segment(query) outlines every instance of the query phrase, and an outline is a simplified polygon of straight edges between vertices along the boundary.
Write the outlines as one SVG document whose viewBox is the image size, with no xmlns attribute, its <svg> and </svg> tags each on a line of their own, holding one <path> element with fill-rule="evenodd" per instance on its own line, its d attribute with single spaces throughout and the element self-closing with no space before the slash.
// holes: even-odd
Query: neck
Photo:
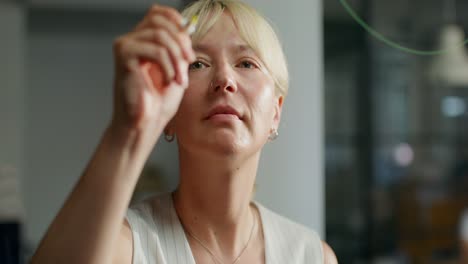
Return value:
<svg viewBox="0 0 468 264">
<path fill-rule="evenodd" d="M 180 219 L 185 228 L 200 239 L 209 248 L 224 255 L 229 255 L 233 256 L 240 251 L 248 240 L 255 218 L 250 204 L 259 158 L 259 153 L 241 161 L 232 157 L 224 158 L 215 157 L 208 159 L 180 151 L 180 184 L 174 195 L 174 204 Z"/>
</svg>

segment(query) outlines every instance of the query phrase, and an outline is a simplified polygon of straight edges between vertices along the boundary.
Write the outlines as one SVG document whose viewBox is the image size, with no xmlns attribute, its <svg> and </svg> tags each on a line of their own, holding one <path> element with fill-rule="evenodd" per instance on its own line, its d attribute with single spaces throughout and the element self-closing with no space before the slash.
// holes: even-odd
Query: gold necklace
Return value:
<svg viewBox="0 0 468 264">
<path fill-rule="evenodd" d="M 215 263 L 223 263 L 223 261 L 218 258 L 204 243 L 189 230 L 183 225 L 182 226 L 186 232 L 198 242 L 210 255 L 212 259 Z M 247 248 L 252 237 L 253 233 L 254 230 L 257 223 L 257 217 L 255 213 L 254 219 L 248 240 L 239 254 L 236 258 L 231 264 L 235 264 L 240 258 L 243 254 Z"/>
</svg>

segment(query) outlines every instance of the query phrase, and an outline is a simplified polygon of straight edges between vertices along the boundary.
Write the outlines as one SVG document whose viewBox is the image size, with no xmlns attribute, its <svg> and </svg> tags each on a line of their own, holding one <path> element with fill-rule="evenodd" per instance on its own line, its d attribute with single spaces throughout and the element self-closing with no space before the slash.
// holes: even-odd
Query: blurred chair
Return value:
<svg viewBox="0 0 468 264">
<path fill-rule="evenodd" d="M 413 186 L 400 192 L 397 205 L 396 211 L 398 238 L 398 245 L 403 252 L 408 255 L 411 263 L 431 264 L 454 263 L 458 263 L 457 259 L 459 244 L 458 226 L 463 211 L 467 204 L 467 199 L 464 197 L 446 196 L 424 201 L 418 197 L 418 188 Z"/>
</svg>

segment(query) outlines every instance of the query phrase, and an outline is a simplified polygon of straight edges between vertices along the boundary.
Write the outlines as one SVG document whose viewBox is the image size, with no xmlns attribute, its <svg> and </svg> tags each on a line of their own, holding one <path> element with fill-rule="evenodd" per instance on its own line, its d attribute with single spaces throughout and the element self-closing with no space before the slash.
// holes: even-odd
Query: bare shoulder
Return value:
<svg viewBox="0 0 468 264">
<path fill-rule="evenodd" d="M 133 244 L 133 239 L 132 235 L 131 228 L 127 220 L 125 219 L 118 237 L 117 242 L 113 256 L 113 264 L 132 264 Z"/>
<path fill-rule="evenodd" d="M 324 258 L 324 264 L 337 264 L 338 262 L 337 258 L 332 248 L 324 241 L 322 241 L 322 245 Z"/>
</svg>

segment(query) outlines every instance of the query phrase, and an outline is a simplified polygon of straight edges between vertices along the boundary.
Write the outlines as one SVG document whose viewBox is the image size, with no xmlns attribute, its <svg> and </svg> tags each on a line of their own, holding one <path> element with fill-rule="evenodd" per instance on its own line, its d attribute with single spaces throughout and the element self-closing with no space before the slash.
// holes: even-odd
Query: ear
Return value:
<svg viewBox="0 0 468 264">
<path fill-rule="evenodd" d="M 275 103 L 275 110 L 273 122 L 274 127 L 277 128 L 279 127 L 279 123 L 280 123 L 282 109 L 284 97 L 281 95 L 280 95 L 276 98 Z"/>
</svg>

